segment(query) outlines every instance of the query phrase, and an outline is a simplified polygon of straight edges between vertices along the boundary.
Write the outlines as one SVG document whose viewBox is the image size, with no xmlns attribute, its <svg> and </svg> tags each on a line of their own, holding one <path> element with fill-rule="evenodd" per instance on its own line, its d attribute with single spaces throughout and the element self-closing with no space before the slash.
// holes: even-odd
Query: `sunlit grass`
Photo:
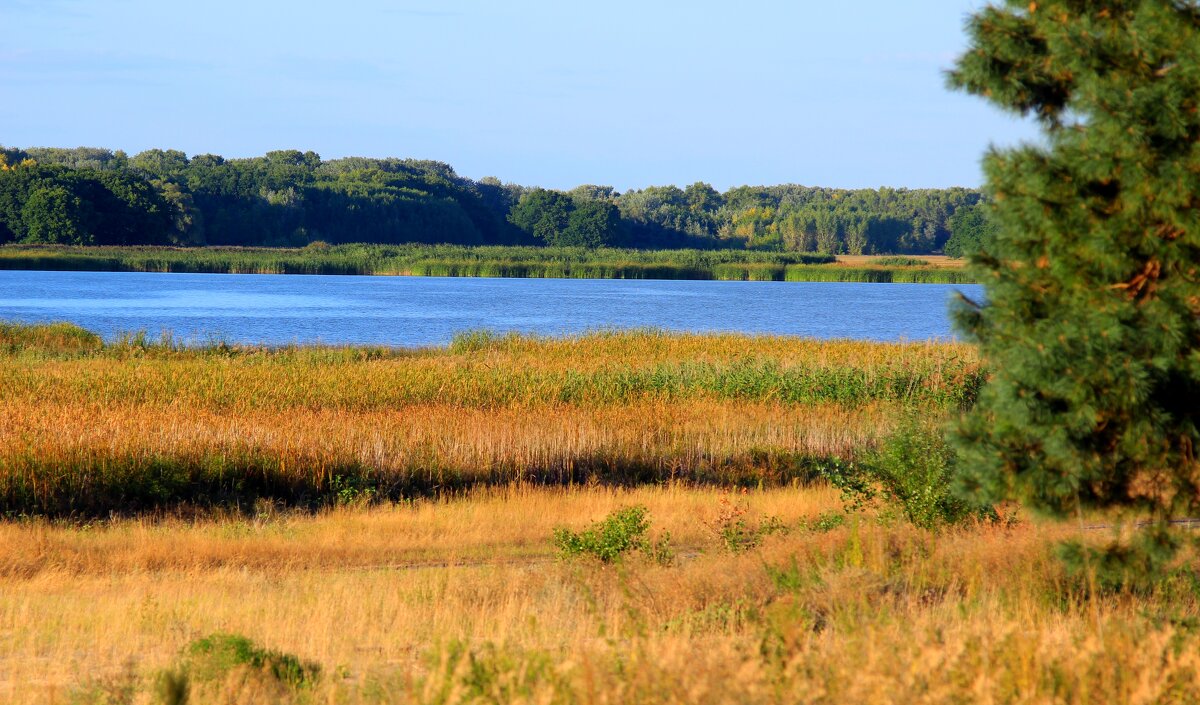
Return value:
<svg viewBox="0 0 1200 705">
<path fill-rule="evenodd" d="M 0 524 L 0 702 L 70 702 L 123 688 L 148 699 L 159 672 L 174 667 L 187 644 L 212 633 L 235 633 L 321 666 L 321 679 L 305 689 L 279 688 L 252 673 L 235 673 L 215 690 L 195 689 L 192 705 L 234 702 L 601 702 L 1110 703 L 1192 702 L 1200 693 L 1197 594 L 1182 583 L 1165 584 L 1151 594 L 1091 596 L 1052 558 L 1055 542 L 1080 534 L 1078 527 L 1037 521 L 967 527 L 941 536 L 922 532 L 877 512 L 850 515 L 833 529 L 815 529 L 821 516 L 842 511 L 836 493 L 826 488 L 785 488 L 729 495 L 719 488 L 540 489 L 519 485 L 371 509 L 338 509 L 310 517 L 261 502 L 249 516 L 107 521 L 84 525 L 38 521 Z M 644 505 L 653 532 L 671 535 L 677 558 L 667 565 L 632 558 L 617 567 L 559 558 L 549 538 L 556 527 L 582 528 L 621 507 Z M 771 517 L 781 528 L 748 552 L 728 552 L 714 528 L 730 500 L 753 522 Z"/>
<path fill-rule="evenodd" d="M 822 465 L 851 462 L 880 442 L 906 414 L 947 415 L 969 402 L 986 374 L 972 348 L 956 343 L 876 343 L 638 331 L 546 339 L 470 331 L 443 348 L 191 345 L 134 334 L 106 343 L 73 325 L 0 326 L 0 703 L 154 703 L 165 672 L 189 688 L 189 703 L 387 703 L 564 702 L 619 703 L 1001 703 L 1192 702 L 1200 697 L 1200 620 L 1194 551 L 1184 551 L 1172 576 L 1149 591 L 1098 593 L 1053 558 L 1060 540 L 1104 540 L 1106 515 L 1060 525 L 1003 507 L 1003 519 L 931 533 L 914 528 L 886 504 L 852 512 L 821 478 Z M 231 634 L 318 668 L 319 676 L 299 687 L 242 667 L 207 682 L 181 680 L 189 644 L 214 634 Z M 658 552 L 653 561 L 635 554 L 613 565 L 561 556 L 551 538 L 559 528 L 577 532 L 627 507 L 643 507 Z"/>
<path fill-rule="evenodd" d="M 599 482 L 622 485 L 671 481 L 752 485 L 810 481 L 824 462 L 853 459 L 888 433 L 904 408 L 916 406 L 941 414 L 970 402 L 984 374 L 970 348 L 956 343 L 893 344 L 728 335 L 679 335 L 648 331 L 598 333 L 559 340 L 479 333 L 460 336 L 448 347 L 420 350 L 368 348 L 184 346 L 168 337 L 156 342 L 134 334 L 103 345 L 81 330 L 58 326 L 6 327 L 11 342 L 0 362 L 0 510 L 9 513 L 87 514 L 168 507 L 182 503 L 210 505 L 272 497 L 310 506 L 350 498 L 390 499 L 514 481 L 560 484 Z"/>
</svg>

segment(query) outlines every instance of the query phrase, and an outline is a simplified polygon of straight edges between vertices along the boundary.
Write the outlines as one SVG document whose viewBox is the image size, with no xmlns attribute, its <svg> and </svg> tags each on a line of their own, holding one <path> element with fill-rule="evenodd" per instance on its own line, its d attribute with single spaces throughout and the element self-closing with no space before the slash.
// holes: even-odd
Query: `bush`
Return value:
<svg viewBox="0 0 1200 705">
<path fill-rule="evenodd" d="M 725 548 L 732 553 L 740 553 L 758 547 L 764 537 L 776 533 L 786 533 L 787 528 L 777 517 L 769 516 L 760 521 L 751 518 L 749 508 L 745 502 L 735 502 L 727 492 L 719 501 L 720 506 L 717 518 L 708 525 Z"/>
<path fill-rule="evenodd" d="M 619 562 L 624 556 L 632 551 L 640 551 L 648 558 L 660 564 L 667 564 L 674 558 L 670 546 L 670 534 L 665 532 L 657 541 L 651 542 L 646 535 L 650 525 L 647 516 L 648 510 L 642 506 L 633 506 L 616 511 L 587 529 L 578 533 L 562 527 L 554 529 L 553 542 L 564 557 L 591 556 L 607 564 Z"/>
<path fill-rule="evenodd" d="M 885 266 L 926 266 L 930 265 L 930 261 L 925 259 L 901 256 L 891 256 L 887 257 L 882 257 L 875 260 L 874 264 Z"/>
<path fill-rule="evenodd" d="M 914 418 L 906 420 L 899 430 L 885 441 L 882 447 L 869 461 L 874 475 L 887 497 L 899 505 L 910 522 L 919 527 L 931 529 L 944 525 L 958 523 L 987 512 L 960 499 L 954 492 L 957 462 L 956 454 L 946 441 L 941 429 L 932 424 Z"/>
<path fill-rule="evenodd" d="M 880 449 L 870 455 L 859 465 L 834 464 L 821 472 L 836 487 L 840 489 L 849 509 L 857 511 L 880 497 L 898 507 L 912 524 L 921 528 L 933 529 L 981 518 L 996 519 L 998 515 L 992 506 L 971 503 L 959 497 L 956 491 L 958 469 L 957 456 L 938 424 L 910 415 L 901 424 L 897 431 L 885 440 Z"/>
<path fill-rule="evenodd" d="M 242 635 L 218 633 L 195 641 L 186 648 L 182 665 L 177 671 L 165 673 L 160 680 L 160 691 L 186 692 L 188 682 L 220 682 L 239 669 L 247 669 L 279 684 L 295 688 L 311 685 L 318 679 L 320 669 L 317 664 L 303 661 L 294 655 L 261 648 Z"/>
</svg>

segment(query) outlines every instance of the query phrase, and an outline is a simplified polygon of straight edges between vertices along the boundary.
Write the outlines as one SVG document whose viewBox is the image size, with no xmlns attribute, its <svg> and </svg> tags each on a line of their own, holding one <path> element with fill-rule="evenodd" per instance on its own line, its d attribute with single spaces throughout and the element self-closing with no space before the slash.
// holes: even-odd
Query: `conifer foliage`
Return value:
<svg viewBox="0 0 1200 705">
<path fill-rule="evenodd" d="M 1161 517 L 1200 506 L 1200 464 L 1196 459 L 1200 411 L 1200 7 L 1195 0 L 1011 0 L 982 10 L 969 19 L 970 46 L 949 76 L 950 84 L 1040 122 L 1043 140 L 1013 149 L 989 152 L 984 163 L 998 231 L 971 260 L 976 274 L 987 287 L 986 304 L 966 303 L 958 313 L 960 327 L 979 342 L 993 375 L 958 431 L 967 488 L 982 499 L 1015 498 L 1041 510 L 1064 514 L 1089 505 L 1151 508 Z"/>
</svg>

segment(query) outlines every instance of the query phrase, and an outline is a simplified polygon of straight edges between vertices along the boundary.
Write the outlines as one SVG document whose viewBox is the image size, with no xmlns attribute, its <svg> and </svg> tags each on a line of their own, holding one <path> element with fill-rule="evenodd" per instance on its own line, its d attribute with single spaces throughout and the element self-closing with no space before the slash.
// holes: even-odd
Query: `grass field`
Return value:
<svg viewBox="0 0 1200 705">
<path fill-rule="evenodd" d="M 971 522 L 935 533 L 913 527 L 897 507 L 880 500 L 857 508 L 826 482 L 825 468 L 858 462 L 909 417 L 940 419 L 970 403 L 986 374 L 971 347 L 952 343 L 892 344 L 639 331 L 554 339 L 464 333 L 445 349 L 190 347 L 132 336 L 108 343 L 73 325 L 0 325 L 0 702 L 44 704 L 411 703 L 1190 703 L 1200 697 L 1200 597 L 1195 549 L 1184 551 L 1170 577 L 1148 588 L 1106 589 L 1065 569 L 1054 550 L 1063 539 L 1108 540 L 1119 516 L 1087 515 L 1059 524 L 1004 506 L 997 521 Z M 616 563 L 566 554 L 561 538 L 633 506 L 645 509 L 644 540 Z"/>
<path fill-rule="evenodd" d="M 188 673 L 189 703 L 579 702 L 594 703 L 1189 703 L 1200 697 L 1200 644 L 1196 590 L 1186 583 L 1166 583 L 1147 594 L 1099 595 L 1064 574 L 1052 553 L 1054 542 L 1081 533 L 1078 527 L 1029 520 L 929 535 L 878 512 L 842 515 L 837 493 L 820 487 L 768 489 L 729 494 L 718 488 L 537 488 L 519 485 L 374 509 L 344 508 L 305 516 L 262 505 L 255 516 L 199 519 L 132 519 L 65 525 L 34 521 L 0 524 L 0 701 L 32 704 L 173 702 L 169 685 Z M 669 532 L 675 556 L 666 563 L 631 557 L 618 566 L 559 558 L 548 538 L 556 526 L 579 528 L 623 506 L 645 505 L 654 535 Z M 215 634 L 240 634 L 266 649 L 294 656 L 310 676 L 297 684 L 264 667 L 202 661 L 188 645 Z M 773 527 L 755 544 L 732 552 L 720 533 L 730 525 L 731 506 L 745 525 Z"/>
<path fill-rule="evenodd" d="M 423 245 L 350 245 L 327 247 L 289 248 L 221 248 L 0 246 L 0 270 L 56 270 L 288 274 L 344 274 L 538 278 L 663 279 L 763 281 L 970 283 L 967 273 L 945 257 L 835 257 L 830 255 L 729 250 L 672 250 L 654 251 L 615 249 L 588 250 L 577 248 Z"/>
<path fill-rule="evenodd" d="M 466 333 L 447 348 L 420 350 L 300 347 L 271 348 L 186 347 L 134 337 L 107 344 L 82 329 L 62 324 L 0 328 L 0 513 L 69 516 L 167 508 L 183 504 L 224 505 L 265 498 L 312 506 L 359 496 L 396 499 L 483 484 L 601 482 L 624 485 L 675 480 L 751 485 L 809 480 L 822 462 L 851 459 L 875 443 L 909 407 L 941 412 L 969 403 L 984 375 L 968 346 L 949 343 L 879 344 L 726 335 L 696 336 L 652 332 L 602 333 L 562 340 Z"/>
</svg>

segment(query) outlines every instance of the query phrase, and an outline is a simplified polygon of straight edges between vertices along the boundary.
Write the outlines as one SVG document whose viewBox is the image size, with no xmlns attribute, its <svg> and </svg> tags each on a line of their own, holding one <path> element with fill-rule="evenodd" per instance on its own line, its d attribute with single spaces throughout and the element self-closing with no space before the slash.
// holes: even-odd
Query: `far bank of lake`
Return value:
<svg viewBox="0 0 1200 705">
<path fill-rule="evenodd" d="M 470 247 L 446 245 L 348 245 L 295 248 L 223 248 L 0 246 L 0 270 L 144 272 L 246 274 L 394 275 L 449 277 L 612 279 L 963 284 L 972 282 L 961 261 L 939 256 L 834 256 L 826 254 L 737 250 L 648 250 L 497 246 Z"/>
</svg>

